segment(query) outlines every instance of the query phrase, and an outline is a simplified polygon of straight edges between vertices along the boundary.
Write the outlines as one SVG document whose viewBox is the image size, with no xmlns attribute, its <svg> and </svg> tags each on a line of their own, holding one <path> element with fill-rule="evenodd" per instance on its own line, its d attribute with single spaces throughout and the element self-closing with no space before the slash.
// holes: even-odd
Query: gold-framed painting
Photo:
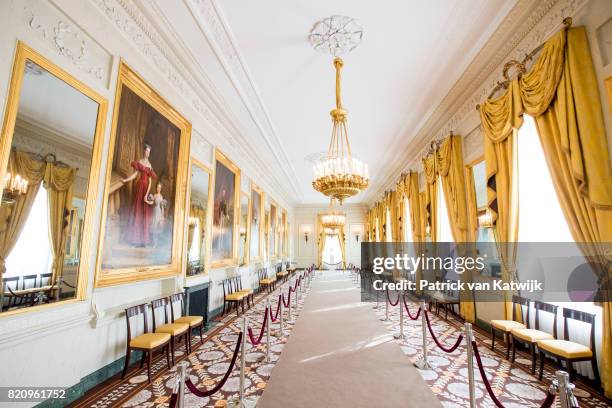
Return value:
<svg viewBox="0 0 612 408">
<path fill-rule="evenodd" d="M 0 298 L 8 299 L 8 303 L 0 302 L 1 317 L 52 307 L 59 303 L 77 302 L 86 299 L 90 257 L 80 255 L 89 253 L 93 236 L 100 167 L 92 164 L 99 163 L 102 152 L 108 103 L 105 98 L 38 52 L 19 40 L 16 45 L 0 141 L 0 180 L 4 180 L 5 188 L 1 191 L 0 226 L 1 256 L 5 261 L 0 269 Z M 40 284 L 37 292 L 25 288 L 26 274 L 38 276 Z M 23 302 L 25 290 L 29 290 L 38 300 Z M 82 218 L 76 212 L 82 208 Z"/>
<path fill-rule="evenodd" d="M 189 211 L 187 211 L 187 244 L 185 248 L 187 264 L 185 269 L 187 278 L 207 273 L 210 268 L 210 235 L 212 218 L 213 192 L 213 170 L 195 158 L 191 156 L 190 173 L 189 177 L 190 183 L 188 200 L 189 204 Z"/>
<path fill-rule="evenodd" d="M 240 196 L 239 230 L 238 251 L 238 265 L 243 266 L 248 265 L 249 261 L 250 235 L 250 221 L 251 215 L 250 194 L 246 192 L 242 192 Z"/>
<path fill-rule="evenodd" d="M 264 213 L 265 199 L 264 192 L 255 184 L 251 183 L 251 198 L 250 211 L 251 215 L 250 220 L 250 240 L 249 245 L 250 261 L 257 261 L 263 258 L 262 250 L 263 246 L 264 222 Z"/>
<path fill-rule="evenodd" d="M 212 231 L 211 268 L 234 266 L 238 263 L 238 235 L 240 192 L 240 169 L 220 151 L 216 148 L 215 153 L 214 176 L 213 209 Z"/>
<path fill-rule="evenodd" d="M 105 184 L 100 241 L 96 274 L 96 286 L 100 287 L 181 274 L 183 259 L 182 253 L 186 202 L 186 186 L 188 171 L 191 124 L 122 60 L 119 67 Z"/>
<path fill-rule="evenodd" d="M 275 259 L 278 255 L 278 241 L 277 237 L 278 233 L 277 229 L 278 225 L 278 208 L 275 202 L 271 202 L 270 207 L 270 222 L 269 231 L 270 253 L 270 259 Z"/>
<path fill-rule="evenodd" d="M 281 243 L 282 241 L 281 249 L 281 253 L 282 257 L 287 257 L 287 245 L 288 247 L 287 239 L 288 233 L 287 235 L 288 230 L 287 219 L 287 213 L 285 209 L 282 209 L 281 214 L 281 237 L 282 235 Z"/>
</svg>

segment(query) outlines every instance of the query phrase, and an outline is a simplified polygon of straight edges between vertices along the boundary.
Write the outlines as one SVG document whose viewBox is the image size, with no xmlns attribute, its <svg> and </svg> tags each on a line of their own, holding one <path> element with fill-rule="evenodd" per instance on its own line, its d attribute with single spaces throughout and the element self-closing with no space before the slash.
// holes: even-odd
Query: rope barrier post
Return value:
<svg viewBox="0 0 612 408">
<path fill-rule="evenodd" d="M 182 362 L 178 367 L 179 374 L 178 391 L 178 399 L 177 408 L 185 408 L 186 406 L 184 402 L 185 388 L 186 372 L 187 362 Z"/>
<path fill-rule="evenodd" d="M 242 332 L 243 332 L 241 348 L 240 365 L 240 374 L 239 397 L 236 401 L 235 397 L 228 405 L 229 408 L 248 408 L 255 407 L 256 403 L 252 398 L 245 398 L 245 382 L 246 348 L 246 341 L 248 329 L 248 322 L 246 317 L 243 317 L 242 322 Z"/>
<path fill-rule="evenodd" d="M 473 356 L 473 346 L 472 348 L 473 334 L 472 327 L 471 323 L 465 323 L 465 330 L 466 346 L 468 369 L 468 384 L 469 388 L 470 408 L 476 408 L 475 385 L 474 373 Z"/>
<path fill-rule="evenodd" d="M 573 392 L 575 385 L 570 382 L 568 373 L 562 370 L 559 370 L 555 372 L 556 379 L 553 382 L 557 389 L 560 404 L 561 408 L 576 408 L 579 406 L 576 398 Z"/>
<path fill-rule="evenodd" d="M 389 300 L 387 299 L 385 299 L 385 316 L 384 318 L 380 318 L 381 321 L 388 321 L 389 319 L 388 313 L 389 311 Z"/>
<path fill-rule="evenodd" d="M 401 294 L 398 294 L 398 304 L 400 311 L 400 328 L 399 333 L 394 334 L 394 338 L 397 339 L 401 340 L 405 339 L 404 328 L 404 306 L 401 301 Z"/>
<path fill-rule="evenodd" d="M 266 354 L 265 359 L 264 361 L 268 363 L 270 362 L 270 346 L 271 342 L 270 338 L 271 336 L 270 334 L 271 330 L 270 325 L 271 327 L 271 321 L 267 323 L 266 332 Z M 269 311 L 270 315 L 271 314 L 271 310 L 270 305 L 269 298 L 267 298 L 267 307 Z"/>
<path fill-rule="evenodd" d="M 379 292 L 380 291 L 376 290 L 376 305 L 372 308 L 376 310 L 379 308 Z"/>
<path fill-rule="evenodd" d="M 425 313 L 426 313 L 426 308 L 425 301 L 421 301 L 421 306 L 420 304 L 421 312 L 422 339 L 422 346 L 423 354 L 421 358 L 414 363 L 415 367 L 416 367 L 422 370 L 431 370 L 432 368 L 428 362 L 427 357 L 427 330 L 426 325 L 427 325 Z"/>
<path fill-rule="evenodd" d="M 280 307 L 280 328 L 279 337 L 282 338 L 284 337 L 284 306 L 282 294 L 281 295 L 280 299 L 279 297 Z"/>
</svg>

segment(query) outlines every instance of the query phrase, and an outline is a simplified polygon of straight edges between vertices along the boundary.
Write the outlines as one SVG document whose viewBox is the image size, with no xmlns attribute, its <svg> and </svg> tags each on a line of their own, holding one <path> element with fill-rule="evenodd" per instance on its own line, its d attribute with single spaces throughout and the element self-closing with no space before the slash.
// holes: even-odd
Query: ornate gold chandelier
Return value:
<svg viewBox="0 0 612 408">
<path fill-rule="evenodd" d="M 345 214 L 334 211 L 333 206 L 333 198 L 330 201 L 330 210 L 326 213 L 321 216 L 321 224 L 324 230 L 327 235 L 337 235 L 342 227 L 343 228 L 346 222 L 346 218 Z"/>
<path fill-rule="evenodd" d="M 356 48 L 362 39 L 363 31 L 354 19 L 344 16 L 332 16 L 317 23 L 311 31 L 310 40 L 315 49 L 330 53 L 335 57 L 333 62 L 336 72 L 336 108 L 330 112 L 333 124 L 332 133 L 327 156 L 313 167 L 314 178 L 312 184 L 314 189 L 333 199 L 337 199 L 341 205 L 344 200 L 357 194 L 367 188 L 369 180 L 368 166 L 352 156 L 347 129 L 347 111 L 343 109 L 341 99 L 341 72 L 344 62 L 339 56 Z"/>
</svg>

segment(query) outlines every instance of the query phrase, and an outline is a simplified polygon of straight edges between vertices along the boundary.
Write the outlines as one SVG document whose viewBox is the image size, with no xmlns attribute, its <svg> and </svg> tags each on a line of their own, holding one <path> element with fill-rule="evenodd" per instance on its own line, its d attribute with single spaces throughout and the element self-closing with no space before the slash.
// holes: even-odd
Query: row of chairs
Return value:
<svg viewBox="0 0 612 408">
<path fill-rule="evenodd" d="M 4 299 L 3 300 L 3 308 L 8 308 L 30 303 L 36 293 L 33 289 L 46 287 L 51 285 L 52 273 L 45 273 L 43 274 L 33 274 L 20 276 L 6 277 L 2 279 Z M 26 291 L 30 293 L 23 293 Z"/>
<path fill-rule="evenodd" d="M 190 316 L 185 314 L 184 293 L 180 292 L 167 297 L 156 299 L 151 302 L 133 306 L 125 309 L 127 328 L 127 348 L 124 369 L 120 378 L 124 378 L 128 370 L 131 352 L 139 350 L 142 354 L 140 368 L 142 368 L 146 359 L 147 367 L 148 381 L 151 382 L 151 365 L 153 354 L 157 351 L 165 352 L 168 368 L 170 368 L 170 355 L 174 366 L 175 346 L 183 339 L 186 354 L 190 353 L 192 330 L 199 329 L 200 340 L 203 344 L 204 321 L 203 316 Z M 143 329 L 142 333 L 132 338 L 132 326 L 131 322 L 139 318 L 142 315 Z M 151 331 L 147 320 L 150 313 L 152 320 L 152 329 Z M 180 311 L 180 316 L 174 313 Z"/>
<path fill-rule="evenodd" d="M 491 346 L 494 350 L 496 333 L 502 332 L 506 346 L 506 358 L 510 359 L 510 348 L 512 348 L 512 357 L 510 361 L 514 362 L 517 344 L 523 344 L 530 350 L 532 363 L 531 371 L 534 375 L 536 370 L 537 350 L 540 361 L 540 371 L 539 378 L 542 379 L 545 356 L 554 357 L 561 366 L 561 361 L 565 361 L 571 381 L 573 370 L 572 363 L 583 361 L 591 361 L 592 367 L 596 382 L 600 381 L 597 363 L 595 341 L 595 315 L 587 312 L 562 307 L 563 325 L 563 340 L 557 338 L 557 314 L 559 306 L 539 301 L 533 301 L 533 309 L 535 313 L 535 328 L 530 327 L 531 300 L 514 294 L 512 298 L 512 320 L 491 320 Z M 570 340 L 570 329 L 569 320 L 579 321 L 590 325 L 590 347 Z M 541 313 L 546 313 L 552 317 L 552 333 L 541 330 Z M 520 310 L 520 321 L 517 311 Z"/>
</svg>

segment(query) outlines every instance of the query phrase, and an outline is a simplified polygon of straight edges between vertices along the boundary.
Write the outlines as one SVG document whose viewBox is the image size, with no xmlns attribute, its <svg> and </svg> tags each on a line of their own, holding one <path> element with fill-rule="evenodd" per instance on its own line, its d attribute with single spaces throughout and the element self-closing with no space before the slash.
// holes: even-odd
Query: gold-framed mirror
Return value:
<svg viewBox="0 0 612 408">
<path fill-rule="evenodd" d="M 250 214 L 249 249 L 250 247 L 249 261 L 260 261 L 263 257 L 263 239 L 265 223 L 264 222 L 264 213 L 265 199 L 264 192 L 256 185 L 252 183 L 251 186 Z"/>
<path fill-rule="evenodd" d="M 186 250 L 187 254 L 186 273 L 187 277 L 195 276 L 207 273 L 209 269 L 210 261 L 210 228 L 212 201 L 212 170 L 196 159 L 192 157 L 190 168 L 190 186 L 189 201 L 190 205 L 188 213 L 188 233 Z"/>
<path fill-rule="evenodd" d="M 76 301 L 85 299 L 94 218 L 107 106 L 106 99 L 23 43 L 18 41 L 0 143 L 0 180 L 4 181 L 0 209 L 0 311 L 7 315 L 47 306 L 64 301 Z"/>
<path fill-rule="evenodd" d="M 250 211 L 250 198 L 248 193 L 242 192 L 240 196 L 240 210 L 239 229 L 238 252 L 238 260 L 239 266 L 246 266 L 249 262 L 249 251 L 250 229 L 250 220 L 251 216 Z"/>
</svg>

